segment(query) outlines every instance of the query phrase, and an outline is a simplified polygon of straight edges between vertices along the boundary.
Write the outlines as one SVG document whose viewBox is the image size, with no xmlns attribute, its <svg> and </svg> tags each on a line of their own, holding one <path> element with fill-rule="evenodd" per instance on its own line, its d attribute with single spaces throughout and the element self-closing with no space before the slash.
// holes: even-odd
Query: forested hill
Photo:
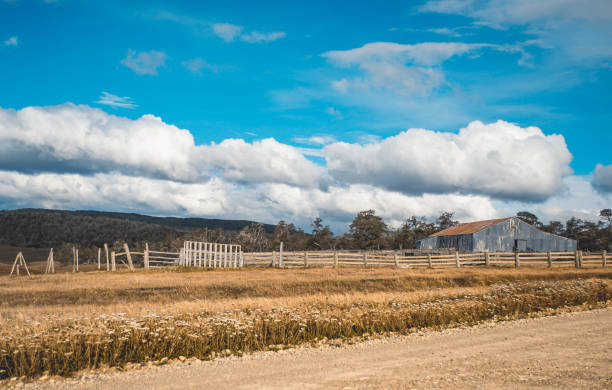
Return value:
<svg viewBox="0 0 612 390">
<path fill-rule="evenodd" d="M 242 221 L 196 218 L 154 217 L 145 215 L 111 212 L 87 211 L 70 211 L 38 209 L 0 210 L 0 243 L 16 246 L 33 247 L 56 247 L 63 243 L 68 242 L 86 246 L 102 246 L 105 242 L 110 243 L 118 240 L 139 241 L 161 241 L 168 238 L 174 238 L 188 232 L 203 228 L 214 229 L 220 228 L 229 231 L 238 231 L 254 222 L 248 221 Z M 274 225 L 264 225 L 265 230 L 269 232 L 274 230 Z"/>
</svg>

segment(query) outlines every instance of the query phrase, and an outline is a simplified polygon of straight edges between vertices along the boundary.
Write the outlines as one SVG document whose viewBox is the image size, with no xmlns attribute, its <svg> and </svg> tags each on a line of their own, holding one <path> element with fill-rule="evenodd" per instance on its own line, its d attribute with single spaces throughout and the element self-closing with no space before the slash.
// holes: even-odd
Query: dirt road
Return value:
<svg viewBox="0 0 612 390">
<path fill-rule="evenodd" d="M 81 389 L 225 389 L 379 389 L 446 388 L 590 388 L 612 388 L 612 308 L 593 311 L 563 314 L 559 316 L 526 320 L 405 336 L 369 341 L 350 346 L 298 349 L 254 354 L 243 358 L 231 358 L 210 362 L 190 361 L 123 372 L 87 375 L 79 379 L 48 381 L 27 384 L 24 388 Z"/>
</svg>

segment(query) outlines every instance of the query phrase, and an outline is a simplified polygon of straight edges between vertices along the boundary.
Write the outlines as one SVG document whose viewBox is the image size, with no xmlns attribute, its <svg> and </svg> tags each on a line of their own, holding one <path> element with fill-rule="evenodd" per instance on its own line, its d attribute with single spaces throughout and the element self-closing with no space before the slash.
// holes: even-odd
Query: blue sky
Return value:
<svg viewBox="0 0 612 390">
<path fill-rule="evenodd" d="M 431 217 L 449 205 L 465 220 L 500 215 L 527 208 L 549 219 L 577 215 L 595 219 L 598 208 L 609 204 L 612 187 L 612 134 L 609 130 L 612 75 L 612 5 L 607 1 L 503 1 L 449 0 L 418 2 L 162 2 L 28 1 L 0 1 L 0 106 L 5 112 L 3 130 L 5 145 L 17 146 L 0 159 L 5 191 L 0 191 L 0 207 L 33 206 L 119 209 L 161 214 L 296 220 L 306 227 L 313 216 L 323 215 L 340 230 L 355 210 L 376 207 L 389 221 L 396 222 L 414 213 Z M 162 163 L 133 162 L 141 157 L 91 157 L 92 132 L 100 131 L 100 144 L 113 134 L 129 138 L 135 129 L 119 124 L 100 130 L 92 117 L 125 119 L 141 125 L 142 116 L 159 118 L 163 126 L 158 144 L 174 148 L 173 132 L 188 131 L 195 143 L 189 170 L 209 172 L 177 174 L 175 156 Z M 99 175 L 118 175 L 130 185 L 139 180 L 166 180 L 162 186 L 195 186 L 224 187 L 223 196 L 197 196 L 171 207 L 158 200 L 135 199 L 114 203 L 105 198 L 89 200 L 75 189 L 66 188 L 60 193 L 30 190 L 22 199 L 15 196 L 18 180 L 33 180 L 44 184 L 80 180 L 102 190 L 108 177 Z M 471 146 L 486 133 L 493 137 L 483 148 L 492 158 L 472 161 L 479 148 Z M 77 111 L 87 118 L 73 141 L 69 141 L 73 114 Z M 17 113 L 29 108 L 42 110 L 42 118 L 26 120 Z M 222 152 L 247 154 L 230 160 L 201 157 Z M 475 121 L 483 122 L 458 140 L 445 138 L 450 133 L 457 135 Z M 293 194 L 289 200 L 280 200 L 263 188 L 267 185 L 280 187 L 277 194 Z M 39 143 L 23 134 L 36 134 L 39 125 L 48 128 Z M 242 210 L 229 199 L 248 198 L 249 207 Z M 35 164 L 26 154 L 49 154 Z M 65 130 L 64 150 L 53 143 Z M 487 162 L 516 153 L 517 160 L 503 158 L 487 167 Z M 458 153 L 444 165 L 449 147 Z M 210 202 L 224 205 L 216 208 L 193 206 Z M 404 134 L 409 129 L 427 129 L 425 133 Z M 376 162 L 359 160 L 355 155 L 371 156 Z M 382 161 L 398 152 L 396 163 Z M 321 196 L 320 204 L 304 201 Z M 400 152 L 414 148 L 411 157 Z"/>
</svg>

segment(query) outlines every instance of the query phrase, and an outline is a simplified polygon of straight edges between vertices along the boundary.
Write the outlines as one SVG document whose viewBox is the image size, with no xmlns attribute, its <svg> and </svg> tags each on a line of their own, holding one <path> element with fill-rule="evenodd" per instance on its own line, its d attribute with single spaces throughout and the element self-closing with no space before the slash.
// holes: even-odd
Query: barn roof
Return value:
<svg viewBox="0 0 612 390">
<path fill-rule="evenodd" d="M 433 234 L 429 237 L 440 236 L 450 236 L 468 234 L 473 234 L 479 232 L 488 228 L 489 227 L 513 218 L 509 218 L 505 218 L 488 220 L 465 223 L 460 224 L 448 228 Z"/>
</svg>

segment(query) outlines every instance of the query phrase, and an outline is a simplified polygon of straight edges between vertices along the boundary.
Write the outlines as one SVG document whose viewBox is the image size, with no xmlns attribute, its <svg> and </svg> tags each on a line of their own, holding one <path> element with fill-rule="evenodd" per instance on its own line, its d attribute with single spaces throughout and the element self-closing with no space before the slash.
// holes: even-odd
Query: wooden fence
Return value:
<svg viewBox="0 0 612 390">
<path fill-rule="evenodd" d="M 518 267 L 522 266 L 569 267 L 581 268 L 588 267 L 606 267 L 608 260 L 612 259 L 605 251 L 596 253 L 578 251 L 572 252 L 516 252 L 444 253 L 424 253 L 407 256 L 404 252 L 383 251 L 377 252 L 318 251 L 317 251 L 294 252 L 252 252 L 243 254 L 243 263 L 245 267 L 279 267 L 283 268 L 298 267 L 345 267 L 352 266 L 375 267 L 418 268 L 444 268 L 472 266 L 495 266 Z"/>
<path fill-rule="evenodd" d="M 243 255 L 240 245 L 189 241 L 185 241 L 182 249 L 180 253 L 178 265 L 192 267 L 219 268 L 237 268 L 243 266 Z"/>
</svg>

